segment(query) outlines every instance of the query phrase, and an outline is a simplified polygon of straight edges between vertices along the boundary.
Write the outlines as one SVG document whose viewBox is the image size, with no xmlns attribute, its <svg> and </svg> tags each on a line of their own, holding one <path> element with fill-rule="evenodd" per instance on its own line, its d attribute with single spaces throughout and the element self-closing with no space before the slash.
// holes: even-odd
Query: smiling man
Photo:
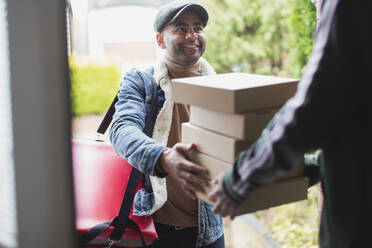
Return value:
<svg viewBox="0 0 372 248">
<path fill-rule="evenodd" d="M 154 24 L 157 44 L 164 52 L 147 72 L 135 69 L 126 74 L 121 85 L 112 126 L 110 130 L 110 140 L 116 152 L 134 167 L 150 177 L 147 187 L 137 193 L 134 202 L 134 215 L 153 215 L 159 239 L 149 247 L 172 247 L 183 248 L 197 247 L 220 248 L 224 247 L 223 222 L 221 217 L 213 213 L 211 206 L 204 202 L 197 200 L 194 192 L 203 190 L 203 186 L 208 185 L 208 173 L 205 168 L 188 160 L 185 154 L 188 150 L 193 149 L 191 145 L 181 144 L 181 123 L 189 121 L 189 109 L 187 105 L 173 102 L 171 87 L 171 79 L 176 78 L 215 74 L 214 70 L 202 56 L 206 48 L 206 39 L 204 31 L 208 21 L 208 14 L 206 9 L 198 3 L 187 1 L 175 1 L 162 7 L 156 17 Z M 150 109 L 155 100 L 156 105 L 156 119 L 148 124 Z M 144 131 L 153 125 L 152 135 L 147 136 Z M 156 82 L 156 96 L 154 96 L 151 80 Z"/>
<path fill-rule="evenodd" d="M 201 19 L 199 15 L 191 10 L 187 10 L 171 24 L 164 27 L 162 31 L 157 34 L 157 40 L 159 45 L 162 49 L 166 49 L 165 57 L 172 63 L 187 66 L 198 65 L 199 59 L 205 51 L 206 45 L 206 39 L 203 31 L 205 23 Z"/>
</svg>

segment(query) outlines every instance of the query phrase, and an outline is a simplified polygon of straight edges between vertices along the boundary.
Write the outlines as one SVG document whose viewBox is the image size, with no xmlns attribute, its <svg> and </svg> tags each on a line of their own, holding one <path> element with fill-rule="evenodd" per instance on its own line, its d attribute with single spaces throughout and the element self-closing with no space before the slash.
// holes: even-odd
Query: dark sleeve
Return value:
<svg viewBox="0 0 372 248">
<path fill-rule="evenodd" d="M 322 154 L 322 150 L 319 149 L 312 153 L 306 154 L 305 153 L 304 159 L 305 165 L 304 172 L 304 176 L 308 178 L 309 180 L 309 187 L 310 187 L 320 182 L 320 162 Z"/>
<path fill-rule="evenodd" d="M 350 57 L 346 51 L 350 51 L 352 33 L 352 29 L 342 22 L 347 19 L 342 17 L 343 13 L 337 13 L 340 1 L 327 1 L 324 7 L 324 17 L 317 33 L 313 51 L 303 76 L 299 83 L 296 94 L 283 106 L 264 130 L 260 138 L 254 143 L 250 149 L 239 154 L 234 164 L 224 177 L 224 189 L 230 198 L 239 203 L 245 199 L 262 184 L 270 182 L 299 164 L 305 153 L 321 148 L 331 140 L 335 139 L 340 133 L 345 132 L 354 118 L 351 113 L 354 113 L 355 103 L 345 99 L 355 99 L 358 85 L 352 82 L 349 65 Z M 349 47 L 345 51 L 344 47 Z"/>
</svg>

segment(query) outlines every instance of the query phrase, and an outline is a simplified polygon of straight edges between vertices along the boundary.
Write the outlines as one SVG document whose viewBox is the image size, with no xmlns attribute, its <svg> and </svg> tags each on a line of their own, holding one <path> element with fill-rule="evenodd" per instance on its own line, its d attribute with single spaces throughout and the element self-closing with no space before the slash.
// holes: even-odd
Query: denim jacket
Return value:
<svg viewBox="0 0 372 248">
<path fill-rule="evenodd" d="M 115 106 L 115 112 L 110 132 L 110 140 L 114 149 L 119 156 L 126 160 L 134 167 L 146 174 L 150 175 L 152 190 L 141 189 L 135 196 L 133 213 L 136 215 L 150 215 L 160 208 L 165 202 L 167 198 L 165 176 L 161 174 L 155 169 L 155 165 L 161 153 L 166 147 L 171 124 L 173 109 L 173 99 L 171 93 L 171 83 L 166 65 L 163 57 L 159 57 L 151 71 L 158 85 L 157 89 L 158 113 L 156 118 L 152 137 L 146 136 L 143 131 L 145 124 L 146 113 L 148 113 L 152 99 L 152 88 L 151 83 L 146 74 L 142 71 L 135 69 L 132 70 L 125 75 L 118 94 L 118 101 Z M 200 205 L 199 234 L 197 240 L 197 247 L 205 246 L 217 240 L 223 233 L 223 220 L 219 215 L 215 215 L 212 211 L 212 206 L 200 200 Z M 201 75 L 216 74 L 208 62 L 201 58 Z"/>
</svg>

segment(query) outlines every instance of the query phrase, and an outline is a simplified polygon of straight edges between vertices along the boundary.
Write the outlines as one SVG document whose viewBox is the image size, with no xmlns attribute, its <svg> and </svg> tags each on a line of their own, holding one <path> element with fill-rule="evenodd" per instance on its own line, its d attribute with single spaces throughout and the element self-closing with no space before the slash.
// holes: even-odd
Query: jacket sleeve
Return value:
<svg viewBox="0 0 372 248">
<path fill-rule="evenodd" d="M 349 53 L 352 39 L 350 24 L 335 15 L 337 1 L 326 1 L 327 15 L 323 20 L 318 31 L 312 54 L 306 68 L 307 68 L 300 82 L 296 93 L 280 110 L 264 130 L 260 138 L 253 144 L 249 150 L 240 153 L 230 170 L 224 174 L 223 189 L 231 199 L 239 204 L 261 185 L 272 181 L 287 171 L 298 165 L 306 152 L 313 151 L 324 146 L 334 140 L 344 132 L 347 132 L 353 121 L 357 118 L 356 104 L 359 87 L 358 82 L 352 82 L 348 62 L 352 59 Z"/>
<path fill-rule="evenodd" d="M 115 151 L 118 155 L 129 162 L 134 167 L 143 173 L 158 176 L 158 171 L 154 169 L 156 163 L 158 159 L 165 147 L 159 144 L 143 132 L 145 125 L 146 111 L 149 106 L 146 102 L 146 93 L 144 77 L 140 72 L 132 70 L 124 76 L 118 95 L 118 101 L 115 106 L 115 113 L 113 117 L 113 122 L 110 131 L 110 140 Z"/>
<path fill-rule="evenodd" d="M 320 162 L 322 154 L 322 150 L 319 149 L 312 153 L 306 154 L 305 153 L 304 159 L 305 165 L 304 172 L 304 176 L 306 176 L 309 180 L 309 187 L 310 187 L 320 182 Z"/>
</svg>

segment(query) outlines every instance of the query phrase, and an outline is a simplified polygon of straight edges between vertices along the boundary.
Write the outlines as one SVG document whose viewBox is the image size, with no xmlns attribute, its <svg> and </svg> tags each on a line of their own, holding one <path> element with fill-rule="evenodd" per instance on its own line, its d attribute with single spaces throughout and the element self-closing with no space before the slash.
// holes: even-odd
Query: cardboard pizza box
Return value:
<svg viewBox="0 0 372 248">
<path fill-rule="evenodd" d="M 240 152 L 249 148 L 252 142 L 248 142 L 243 140 L 240 140 L 220 134 L 213 132 L 209 130 L 198 127 L 189 123 L 182 123 L 182 143 L 193 143 L 196 145 L 196 149 L 201 152 L 224 161 L 228 163 L 233 163 L 236 157 Z"/>
<path fill-rule="evenodd" d="M 303 176 L 304 165 L 301 164 L 274 182 L 262 186 L 249 197 L 240 207 L 239 214 L 249 213 L 268 208 L 288 203 L 307 199 L 307 191 L 309 183 L 308 178 Z M 196 151 L 191 151 L 187 154 L 191 160 L 209 169 L 209 178 L 214 179 L 229 168 L 231 164 Z M 210 185 L 205 194 L 198 192 L 197 195 L 198 198 L 213 205 L 213 202 L 209 201 L 208 194 L 214 187 Z"/>
<path fill-rule="evenodd" d="M 293 96 L 297 88 L 298 79 L 260 75 L 241 73 L 229 73 L 225 74 L 221 74 L 205 76 L 182 78 L 172 79 L 172 94 L 175 102 L 199 106 L 208 109 L 222 112 L 233 113 L 241 113 L 270 108 L 278 108 L 284 104 L 289 98 Z"/>
<path fill-rule="evenodd" d="M 196 106 L 190 106 L 190 123 L 197 126 L 231 137 L 242 140 L 253 141 L 257 139 L 270 120 L 273 118 L 278 109 L 267 109 L 259 111 L 255 111 L 241 114 L 235 114 L 215 111 L 200 107 Z"/>
<path fill-rule="evenodd" d="M 215 178 L 221 173 L 225 172 L 232 164 L 213 157 L 195 150 L 191 150 L 187 154 L 190 160 L 194 162 L 203 166 L 208 169 L 210 178 L 212 179 Z M 279 181 L 289 179 L 289 178 L 300 177 L 304 175 L 304 161 L 302 161 L 298 166 L 294 168 L 290 171 L 284 174 L 279 178 L 276 180 Z"/>
</svg>

